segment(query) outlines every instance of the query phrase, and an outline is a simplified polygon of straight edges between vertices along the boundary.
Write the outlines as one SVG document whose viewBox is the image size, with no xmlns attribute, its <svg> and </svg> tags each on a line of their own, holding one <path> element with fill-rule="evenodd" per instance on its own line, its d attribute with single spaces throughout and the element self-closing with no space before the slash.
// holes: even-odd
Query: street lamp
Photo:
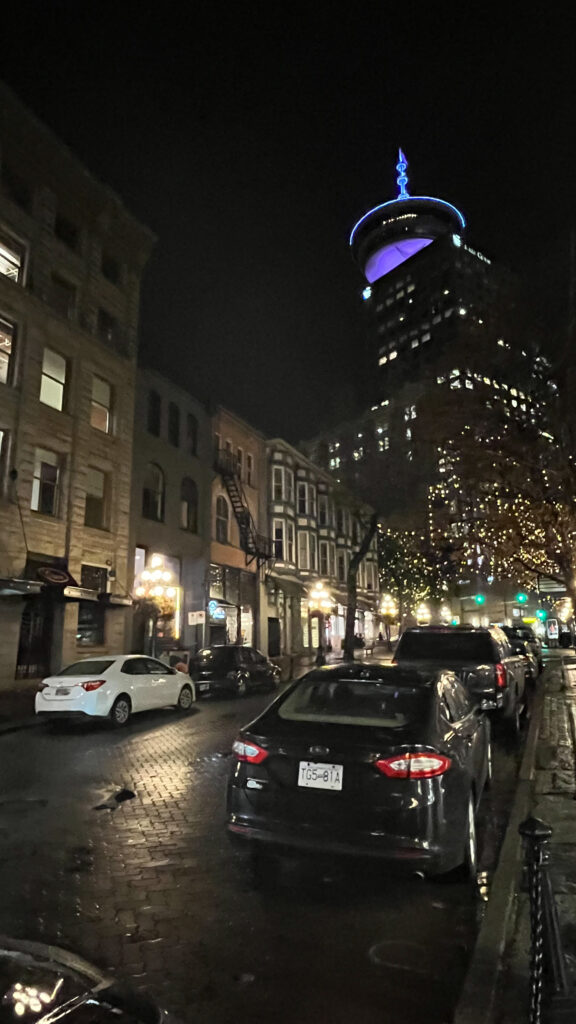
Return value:
<svg viewBox="0 0 576 1024">
<path fill-rule="evenodd" d="M 418 624 L 429 624 L 431 619 L 431 613 L 428 605 L 424 601 L 416 609 L 416 617 Z"/>
<path fill-rule="evenodd" d="M 386 640 L 389 651 L 392 649 L 390 627 L 393 622 L 397 620 L 398 608 L 393 596 L 389 594 L 382 595 L 380 610 L 385 628 Z"/>
<path fill-rule="evenodd" d="M 309 613 L 318 617 L 319 627 L 318 647 L 317 649 L 316 664 L 321 665 L 325 664 L 324 646 L 322 640 L 322 632 L 325 627 L 325 618 L 331 613 L 333 606 L 333 601 L 329 592 L 321 581 L 318 581 L 310 591 L 308 601 Z"/>
<path fill-rule="evenodd" d="M 159 554 L 152 554 L 149 563 L 135 580 L 134 596 L 141 601 L 147 603 L 152 612 L 148 618 L 151 628 L 150 634 L 152 654 L 156 655 L 157 621 L 160 616 L 173 616 L 174 622 L 174 637 L 180 636 L 180 588 L 174 578 L 174 573 L 166 567 L 164 557 Z"/>
</svg>

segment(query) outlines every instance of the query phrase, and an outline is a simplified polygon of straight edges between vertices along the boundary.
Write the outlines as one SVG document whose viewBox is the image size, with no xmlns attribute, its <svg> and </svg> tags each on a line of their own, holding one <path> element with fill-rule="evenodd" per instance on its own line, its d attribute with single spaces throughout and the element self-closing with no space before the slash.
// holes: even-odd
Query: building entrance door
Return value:
<svg viewBox="0 0 576 1024">
<path fill-rule="evenodd" d="M 20 679 L 35 678 L 41 678 L 50 674 L 50 657 L 52 644 L 54 615 L 52 602 L 48 597 L 43 596 L 25 600 L 22 614 L 16 672 L 16 678 Z"/>
</svg>

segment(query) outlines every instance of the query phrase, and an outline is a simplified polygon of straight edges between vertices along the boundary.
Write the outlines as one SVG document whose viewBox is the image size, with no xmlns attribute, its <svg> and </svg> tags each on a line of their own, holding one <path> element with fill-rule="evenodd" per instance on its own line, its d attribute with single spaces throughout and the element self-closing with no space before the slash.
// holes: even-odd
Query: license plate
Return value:
<svg viewBox="0 0 576 1024">
<path fill-rule="evenodd" d="M 302 787 L 335 790 L 342 791 L 343 769 L 343 765 L 316 763 L 301 761 L 299 764 L 299 770 L 298 785 Z"/>
<path fill-rule="evenodd" d="M 69 695 L 71 691 L 67 688 L 60 687 L 56 689 L 56 695 L 65 696 Z"/>
<path fill-rule="evenodd" d="M 200 691 L 204 691 L 209 689 L 209 684 L 205 683 L 200 683 L 199 685 L 198 683 L 198 688 Z"/>
</svg>

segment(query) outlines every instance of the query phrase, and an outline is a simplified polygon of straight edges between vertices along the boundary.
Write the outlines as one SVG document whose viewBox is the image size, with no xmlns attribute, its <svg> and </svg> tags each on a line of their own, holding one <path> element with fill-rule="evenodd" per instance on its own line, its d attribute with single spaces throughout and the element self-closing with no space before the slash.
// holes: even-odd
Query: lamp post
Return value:
<svg viewBox="0 0 576 1024">
<path fill-rule="evenodd" d="M 319 630 L 318 645 L 316 659 L 316 665 L 324 665 L 326 661 L 323 642 L 323 632 L 325 628 L 325 617 L 331 613 L 333 605 L 333 601 L 330 594 L 321 581 L 318 581 L 309 594 L 308 604 L 310 616 L 317 616 L 319 625 Z"/>
<path fill-rule="evenodd" d="M 419 625 L 428 625 L 431 620 L 431 612 L 429 606 L 425 602 L 421 602 L 416 609 L 415 613 L 417 621 Z"/>
<path fill-rule="evenodd" d="M 172 613 L 176 617 L 179 611 L 179 588 L 175 585 L 173 572 L 166 568 L 163 556 L 155 553 L 151 558 L 149 565 L 145 568 L 137 579 L 133 595 L 142 602 L 146 602 L 152 610 L 152 614 L 148 618 L 152 625 L 150 634 L 151 646 L 151 654 L 156 657 L 157 629 L 158 617 Z"/>
<path fill-rule="evenodd" d="M 384 624 L 387 646 L 389 651 L 392 650 L 390 626 L 397 620 L 398 613 L 398 609 L 395 599 L 389 594 L 382 595 L 380 610 Z"/>
</svg>

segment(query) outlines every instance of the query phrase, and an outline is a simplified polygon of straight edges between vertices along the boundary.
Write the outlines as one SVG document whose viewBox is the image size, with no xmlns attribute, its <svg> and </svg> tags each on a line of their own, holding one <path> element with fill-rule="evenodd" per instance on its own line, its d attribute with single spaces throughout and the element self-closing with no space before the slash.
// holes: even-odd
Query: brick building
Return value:
<svg viewBox="0 0 576 1024">
<path fill-rule="evenodd" d="M 150 653 L 193 648 L 205 643 L 205 624 L 197 614 L 205 614 L 211 530 L 212 443 L 211 420 L 204 406 L 189 393 L 151 370 L 139 369 L 137 376 L 132 497 L 132 551 L 134 555 L 134 595 L 136 599 L 132 648 Z"/>
<path fill-rule="evenodd" d="M 130 617 L 129 525 L 135 367 L 141 276 L 154 239 L 124 208 L 116 194 L 93 178 L 73 155 L 4 85 L 0 85 L 0 623 L 0 688 L 10 687 L 16 679 L 34 679 L 86 653 L 118 652 L 125 648 Z"/>
</svg>

